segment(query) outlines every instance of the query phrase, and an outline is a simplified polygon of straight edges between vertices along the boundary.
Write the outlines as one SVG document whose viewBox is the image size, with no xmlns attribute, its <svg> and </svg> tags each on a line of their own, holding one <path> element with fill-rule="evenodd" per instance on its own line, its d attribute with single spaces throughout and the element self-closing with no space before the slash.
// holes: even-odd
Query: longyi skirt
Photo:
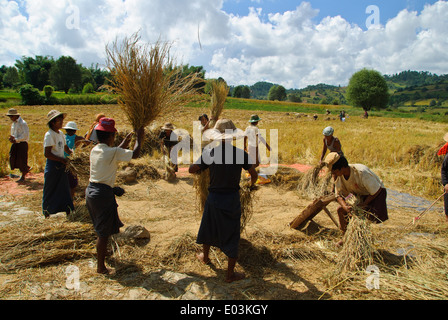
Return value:
<svg viewBox="0 0 448 320">
<path fill-rule="evenodd" d="M 202 219 L 197 238 L 197 243 L 218 247 L 224 254 L 230 258 L 238 258 L 238 249 L 240 238 L 240 230 L 241 208 L 239 192 L 224 194 L 214 193 L 210 192 L 206 201 Z"/>
<path fill-rule="evenodd" d="M 120 229 L 123 225 L 118 215 L 118 207 L 113 190 L 110 186 L 98 183 L 90 183 L 86 189 L 86 204 L 93 223 L 93 225 L 98 237 L 107 237 L 119 233 Z"/>
<path fill-rule="evenodd" d="M 47 159 L 44 175 L 44 185 L 42 203 L 43 212 L 45 216 L 52 215 L 61 212 L 65 212 L 69 213 L 74 210 L 73 202 L 71 196 L 67 173 L 65 170 L 65 165 L 59 162 Z"/>
</svg>

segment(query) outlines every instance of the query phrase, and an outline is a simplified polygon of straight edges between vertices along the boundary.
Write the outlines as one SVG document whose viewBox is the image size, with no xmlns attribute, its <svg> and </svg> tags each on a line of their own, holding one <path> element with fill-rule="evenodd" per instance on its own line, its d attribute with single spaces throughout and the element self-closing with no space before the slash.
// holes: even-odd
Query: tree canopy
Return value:
<svg viewBox="0 0 448 320">
<path fill-rule="evenodd" d="M 373 70 L 364 69 L 352 75 L 347 90 L 347 99 L 353 106 L 362 108 L 367 111 L 368 111 L 374 108 L 383 109 L 387 107 L 390 96 L 388 90 L 388 86 L 384 77 L 377 71 Z"/>
</svg>

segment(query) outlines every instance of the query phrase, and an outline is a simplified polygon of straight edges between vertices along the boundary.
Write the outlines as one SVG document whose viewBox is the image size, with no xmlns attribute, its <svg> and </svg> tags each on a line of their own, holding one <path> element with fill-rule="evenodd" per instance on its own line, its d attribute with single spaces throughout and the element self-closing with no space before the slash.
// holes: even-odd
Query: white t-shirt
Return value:
<svg viewBox="0 0 448 320">
<path fill-rule="evenodd" d="M 117 147 L 110 147 L 103 143 L 100 143 L 92 149 L 90 156 L 90 182 L 95 183 L 99 183 L 108 185 L 113 188 L 116 180 L 116 174 L 118 167 L 118 162 L 131 162 L 133 155 L 133 151 Z"/>
<path fill-rule="evenodd" d="M 374 195 L 380 188 L 384 188 L 383 183 L 379 177 L 374 173 L 366 166 L 361 164 L 349 164 L 350 170 L 350 176 L 347 181 L 343 176 L 338 177 L 335 182 L 335 190 L 336 194 L 341 195 L 345 197 L 349 195 L 350 193 L 363 196 L 370 195 Z"/>
<path fill-rule="evenodd" d="M 44 149 L 47 147 L 52 147 L 51 152 L 55 155 L 59 157 L 64 158 L 64 148 L 66 144 L 66 139 L 64 133 L 61 131 L 55 132 L 55 131 L 51 129 L 45 134 L 44 141 Z"/>
<path fill-rule="evenodd" d="M 256 147 L 261 142 L 265 145 L 266 145 L 266 141 L 261 134 L 258 127 L 256 126 L 251 125 L 247 127 L 245 131 L 245 136 L 247 136 L 248 146 L 252 147 Z"/>
</svg>

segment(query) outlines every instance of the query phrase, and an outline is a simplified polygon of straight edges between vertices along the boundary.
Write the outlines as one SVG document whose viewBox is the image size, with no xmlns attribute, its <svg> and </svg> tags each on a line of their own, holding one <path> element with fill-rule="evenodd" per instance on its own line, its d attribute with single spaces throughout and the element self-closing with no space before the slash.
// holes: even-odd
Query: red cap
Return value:
<svg viewBox="0 0 448 320">
<path fill-rule="evenodd" d="M 95 130 L 109 132 L 117 132 L 116 128 L 115 127 L 115 123 L 114 119 L 110 118 L 101 118 L 99 123 Z"/>
</svg>

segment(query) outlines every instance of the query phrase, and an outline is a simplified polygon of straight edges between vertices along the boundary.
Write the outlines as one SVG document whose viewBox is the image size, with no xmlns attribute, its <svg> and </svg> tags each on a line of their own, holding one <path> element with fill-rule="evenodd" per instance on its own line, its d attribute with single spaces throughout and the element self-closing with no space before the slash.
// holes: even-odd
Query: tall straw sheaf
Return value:
<svg viewBox="0 0 448 320">
<path fill-rule="evenodd" d="M 174 65 L 174 61 L 170 55 L 171 44 L 158 41 L 154 44 L 141 44 L 140 38 L 137 33 L 129 37 L 125 37 L 121 44 L 116 40 L 110 45 L 106 47 L 107 65 L 111 73 L 110 85 L 106 86 L 110 91 L 118 94 L 118 103 L 122 108 L 133 128 L 137 129 L 148 126 L 154 120 L 175 111 L 179 107 L 188 103 L 188 97 L 193 95 L 196 91 L 194 87 L 199 81 L 203 81 L 198 73 L 192 73 L 188 75 L 182 75 L 182 68 Z"/>
</svg>

